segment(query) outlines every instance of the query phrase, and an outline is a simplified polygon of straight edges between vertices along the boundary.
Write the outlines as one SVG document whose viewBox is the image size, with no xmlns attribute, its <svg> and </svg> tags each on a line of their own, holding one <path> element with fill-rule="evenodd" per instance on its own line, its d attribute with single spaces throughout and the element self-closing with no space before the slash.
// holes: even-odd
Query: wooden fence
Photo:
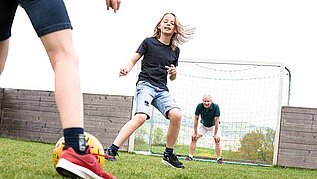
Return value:
<svg viewBox="0 0 317 179">
<path fill-rule="evenodd" d="M 0 105 L 1 109 L 0 114 L 0 136 L 4 137 L 49 143 L 56 143 L 63 133 L 58 112 L 55 103 L 54 92 L 50 91 L 29 90 L 17 89 L 8 89 L 0 88 Z M 100 94 L 83 94 L 84 104 L 85 132 L 88 132 L 97 137 L 104 147 L 109 146 L 119 132 L 121 128 L 127 121 L 131 119 L 132 112 L 133 96 L 106 95 Z M 127 151 L 128 149 L 129 140 L 119 149 Z"/>
<path fill-rule="evenodd" d="M 306 168 L 313 169 L 317 169 L 317 108 L 311 108 L 289 107 L 282 107 L 279 143 L 277 158 L 277 165 L 291 167 Z"/>
</svg>

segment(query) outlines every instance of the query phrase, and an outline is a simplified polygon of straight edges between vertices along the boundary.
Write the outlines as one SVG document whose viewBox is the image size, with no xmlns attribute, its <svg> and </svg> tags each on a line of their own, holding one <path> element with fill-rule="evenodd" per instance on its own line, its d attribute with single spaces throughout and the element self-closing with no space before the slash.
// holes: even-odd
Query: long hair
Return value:
<svg viewBox="0 0 317 179">
<path fill-rule="evenodd" d="M 158 27 L 162 21 L 165 15 L 170 14 L 174 16 L 175 18 L 175 31 L 173 35 L 172 36 L 170 43 L 172 47 L 173 50 L 175 50 L 177 46 L 178 46 L 186 42 L 191 39 L 196 29 L 196 28 L 188 26 L 190 25 L 185 26 L 181 24 L 177 16 L 173 13 L 165 13 L 155 27 L 153 37 L 160 38 L 161 34 L 161 30 Z"/>
</svg>

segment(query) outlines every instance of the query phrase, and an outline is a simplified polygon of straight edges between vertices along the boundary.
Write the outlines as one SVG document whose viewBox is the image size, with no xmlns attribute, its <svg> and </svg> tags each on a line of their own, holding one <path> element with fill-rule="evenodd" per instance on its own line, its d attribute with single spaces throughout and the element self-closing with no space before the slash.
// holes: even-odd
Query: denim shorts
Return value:
<svg viewBox="0 0 317 179">
<path fill-rule="evenodd" d="M 152 105 L 166 117 L 164 118 L 168 118 L 167 115 L 168 111 L 172 109 L 173 108 L 179 108 L 175 101 L 169 93 L 169 92 L 160 88 L 156 87 L 152 85 L 149 82 L 141 81 L 137 83 L 136 92 L 136 113 L 144 113 L 147 115 L 147 119 L 149 119 L 151 115 L 152 110 L 151 105 Z"/>
<path fill-rule="evenodd" d="M 11 30 L 13 22 L 14 17 L 18 6 L 19 5 L 24 9 L 29 17 L 34 29 L 39 37 L 49 33 L 64 29 L 72 29 L 71 23 L 63 0 L 0 0 L 0 41 L 8 39 L 11 35 Z"/>
</svg>

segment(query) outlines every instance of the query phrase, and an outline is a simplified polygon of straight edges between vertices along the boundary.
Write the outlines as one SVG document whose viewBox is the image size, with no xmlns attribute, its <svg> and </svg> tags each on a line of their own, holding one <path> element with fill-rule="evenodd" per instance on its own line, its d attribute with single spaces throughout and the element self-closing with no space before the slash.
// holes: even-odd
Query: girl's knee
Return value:
<svg viewBox="0 0 317 179">
<path fill-rule="evenodd" d="M 182 116 L 181 112 L 178 108 L 175 108 L 171 109 L 168 113 L 168 117 L 170 120 L 177 121 L 181 121 Z"/>
<path fill-rule="evenodd" d="M 147 119 L 147 115 L 142 113 L 138 114 L 135 115 L 133 120 L 138 123 L 141 124 L 143 124 L 146 120 Z"/>
</svg>

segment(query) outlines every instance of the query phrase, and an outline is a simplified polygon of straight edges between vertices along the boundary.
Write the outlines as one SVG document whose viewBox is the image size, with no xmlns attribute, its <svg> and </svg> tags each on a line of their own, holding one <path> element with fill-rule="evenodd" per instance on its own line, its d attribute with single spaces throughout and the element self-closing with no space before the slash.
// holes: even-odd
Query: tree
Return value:
<svg viewBox="0 0 317 179">
<path fill-rule="evenodd" d="M 241 146 L 238 151 L 239 151 L 239 153 L 242 158 L 243 159 L 255 161 L 261 161 L 267 163 L 271 163 L 273 159 L 274 145 L 274 139 L 275 133 L 272 129 L 268 129 L 263 132 L 259 131 L 254 131 L 245 135 L 242 139 L 241 142 Z"/>
<path fill-rule="evenodd" d="M 165 142 L 165 137 L 163 133 L 163 129 L 162 129 L 158 127 L 154 130 L 153 139 L 153 145 L 165 145 L 164 140 Z"/>
</svg>

